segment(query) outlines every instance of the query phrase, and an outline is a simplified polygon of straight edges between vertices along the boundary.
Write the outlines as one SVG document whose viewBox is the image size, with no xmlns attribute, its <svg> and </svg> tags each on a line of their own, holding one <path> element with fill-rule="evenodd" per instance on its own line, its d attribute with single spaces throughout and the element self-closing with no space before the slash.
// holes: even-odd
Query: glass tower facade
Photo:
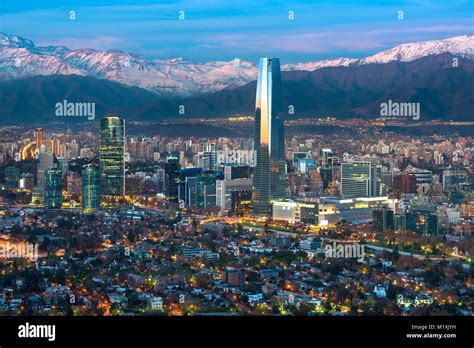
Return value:
<svg viewBox="0 0 474 348">
<path fill-rule="evenodd" d="M 179 160 L 176 156 L 170 155 L 172 156 L 168 156 L 167 161 L 165 164 L 165 193 L 169 201 L 174 202 L 179 202 L 179 190 L 181 171 Z"/>
<path fill-rule="evenodd" d="M 214 143 L 209 143 L 204 145 L 203 155 L 204 159 L 204 170 L 216 171 L 217 167 L 217 145 Z"/>
<path fill-rule="evenodd" d="M 205 171 L 198 176 L 197 193 L 197 203 L 198 207 L 206 209 L 210 208 L 216 204 L 216 177 L 214 172 L 209 171 Z"/>
<path fill-rule="evenodd" d="M 45 173 L 44 205 L 48 208 L 57 209 L 61 208 L 62 198 L 62 171 L 59 169 L 48 169 Z"/>
<path fill-rule="evenodd" d="M 256 96 L 255 131 L 254 142 L 254 146 L 257 153 L 257 162 L 253 182 L 254 189 L 253 196 L 253 211 L 256 216 L 271 216 L 271 201 L 278 199 L 283 198 L 285 194 L 285 164 L 284 131 L 283 122 L 281 118 L 281 76 L 279 59 L 275 58 L 261 58 L 259 65 Z"/>
<path fill-rule="evenodd" d="M 84 210 L 92 210 L 100 208 L 100 172 L 95 167 L 89 166 L 82 171 L 82 206 Z"/>
<path fill-rule="evenodd" d="M 102 196 L 125 196 L 125 163 L 124 159 L 125 137 L 125 122 L 120 116 L 108 116 L 101 120 L 100 127 L 100 183 Z"/>
<path fill-rule="evenodd" d="M 372 161 L 351 161 L 353 162 L 342 163 L 341 168 L 341 195 L 349 198 L 360 197 L 374 197 L 378 196 L 377 187 L 377 170 L 376 163 Z"/>
</svg>

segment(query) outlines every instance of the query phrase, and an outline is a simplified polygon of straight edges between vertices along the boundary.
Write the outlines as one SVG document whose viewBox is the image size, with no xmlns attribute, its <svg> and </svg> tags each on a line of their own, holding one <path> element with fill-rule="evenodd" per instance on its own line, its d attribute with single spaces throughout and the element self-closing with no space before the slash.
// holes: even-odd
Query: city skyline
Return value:
<svg viewBox="0 0 474 348">
<path fill-rule="evenodd" d="M 350 264 L 355 257 L 362 263 L 361 272 L 365 272 L 364 260 L 369 255 L 386 265 L 386 259 L 369 251 L 381 243 L 391 250 L 390 262 L 396 262 L 394 249 L 388 236 L 398 241 L 402 255 L 408 250 L 417 257 L 427 254 L 435 259 L 443 254 L 451 262 L 471 262 L 463 242 L 471 236 L 470 224 L 472 184 L 472 137 L 452 139 L 426 136 L 419 140 L 377 133 L 379 138 L 351 136 L 342 141 L 336 136 L 287 136 L 285 144 L 285 184 L 288 196 L 273 201 L 264 223 L 258 211 L 249 209 L 249 180 L 257 178 L 258 166 L 245 151 L 252 148 L 250 138 L 197 138 L 189 139 L 127 135 L 126 148 L 122 155 L 127 167 L 125 193 L 119 200 L 103 200 L 99 206 L 99 171 L 87 163 L 98 163 L 94 158 L 104 150 L 96 145 L 104 142 L 103 130 L 110 132 L 109 122 L 118 121 L 117 126 L 121 129 L 125 119 L 109 115 L 101 132 L 76 134 L 68 130 L 67 134 L 52 133 L 44 129 L 29 129 L 27 133 L 35 143 L 40 143 L 38 174 L 40 168 L 46 168 L 44 187 L 44 205 L 35 200 L 33 182 L 20 161 L 12 162 L 4 169 L 6 184 L 1 191 L 8 202 L 12 194 L 21 200 L 24 193 L 33 193 L 32 202 L 20 208 L 3 208 L 9 219 L 20 209 L 27 214 L 47 213 L 51 209 L 61 216 L 76 215 L 96 219 L 112 217 L 103 228 L 119 214 L 120 219 L 133 219 L 135 225 L 167 212 L 165 221 L 185 229 L 177 234 L 198 230 L 200 223 L 207 228 L 218 228 L 234 224 L 247 233 L 260 235 L 258 244 L 247 249 L 245 241 L 233 256 L 258 250 L 286 250 L 288 241 L 273 238 L 274 230 L 295 234 L 298 250 L 318 259 L 322 250 L 327 261 L 343 257 Z M 382 282 L 369 289 L 377 299 L 396 300 L 397 309 L 390 309 L 395 313 L 424 313 L 429 307 L 443 308 L 442 295 L 425 286 L 414 284 L 411 293 L 398 289 L 404 295 L 393 298 L 390 288 L 398 284 L 396 279 L 389 287 Z M 263 58 L 259 88 L 256 94 L 257 117 L 260 109 L 267 109 L 272 116 L 273 99 L 263 96 L 277 96 L 278 60 Z M 183 260 L 200 260 L 208 263 L 222 255 L 212 247 L 204 248 L 191 245 L 179 252 Z M 230 266 L 220 273 L 222 283 L 239 287 L 244 286 L 245 273 Z M 338 244 L 350 242 L 360 248 L 347 255 L 334 251 Z M 123 242 L 134 249 L 138 237 L 132 230 Z M 272 132 L 262 131 L 265 143 L 271 148 Z M 323 313 L 327 311 L 316 301 L 312 313 Z M 460 251 L 451 254 L 451 243 L 459 243 Z M 150 303 L 147 310 L 154 311 L 165 306 Z M 279 271 L 262 268 L 260 272 L 277 275 Z M 350 229 L 354 229 L 349 240 L 342 236 Z M 465 295 L 458 305 L 465 310 Z M 266 231 L 262 239 L 258 227 Z M 340 309 L 352 313 L 347 307 L 341 305 Z M 82 191 L 82 208 L 78 204 Z M 257 293 L 254 301 L 261 301 Z M 414 240 L 421 245 L 410 245 Z M 441 242 L 447 236 L 450 242 Z M 214 159 L 217 167 L 212 171 Z M 286 312 L 282 306 L 278 311 Z"/>
<path fill-rule="evenodd" d="M 474 3 L 464 0 L 410 0 L 360 1 L 358 5 L 348 0 L 287 2 L 282 0 L 230 3 L 217 0 L 152 0 L 82 1 L 47 0 L 32 4 L 0 1 L 0 322 L 4 320 L 4 344 L 21 344 L 35 341 L 82 344 L 92 338 L 76 332 L 93 332 L 95 344 L 160 342 L 220 345 L 225 342 L 248 344 L 247 333 L 271 323 L 275 333 L 259 335 L 256 344 L 281 343 L 293 348 L 317 327 L 317 342 L 336 344 L 456 344 L 469 342 L 469 318 L 474 316 L 474 102 L 472 94 L 474 71 Z M 183 316 L 183 337 L 156 335 L 156 327 L 170 332 L 177 316 Z M 203 335 L 213 322 L 212 338 Z M 343 335 L 332 334 L 335 325 Z"/>
</svg>

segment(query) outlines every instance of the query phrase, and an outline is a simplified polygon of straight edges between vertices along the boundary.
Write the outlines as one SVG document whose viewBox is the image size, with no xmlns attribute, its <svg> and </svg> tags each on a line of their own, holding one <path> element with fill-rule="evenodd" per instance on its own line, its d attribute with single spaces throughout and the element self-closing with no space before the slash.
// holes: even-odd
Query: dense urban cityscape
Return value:
<svg viewBox="0 0 474 348">
<path fill-rule="evenodd" d="M 285 135 L 285 122 L 282 118 L 280 64 L 277 58 L 261 58 L 259 66 L 255 114 L 221 122 L 252 123 L 256 132 L 245 137 L 194 137 L 130 134 L 126 133 L 127 115 L 106 115 L 100 121 L 99 129 L 57 130 L 24 126 L 0 127 L 0 252 L 0 313 L 4 315 L 448 315 L 472 315 L 474 302 L 473 266 L 474 188 L 474 143 L 471 136 L 431 135 L 412 136 L 387 132 L 355 132 L 343 135 Z M 336 117 L 326 122 L 337 123 Z"/>
</svg>

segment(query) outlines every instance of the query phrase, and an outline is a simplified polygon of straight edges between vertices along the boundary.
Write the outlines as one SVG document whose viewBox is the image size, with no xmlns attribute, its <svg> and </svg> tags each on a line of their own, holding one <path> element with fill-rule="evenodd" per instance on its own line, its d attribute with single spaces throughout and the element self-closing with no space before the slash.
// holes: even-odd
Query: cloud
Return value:
<svg viewBox="0 0 474 348">
<path fill-rule="evenodd" d="M 56 39 L 54 38 L 36 43 L 34 43 L 38 46 L 48 46 L 46 45 L 64 46 L 70 49 L 77 49 L 88 48 L 92 49 L 101 50 L 115 49 L 124 43 L 122 38 L 110 36 L 98 36 L 93 38 L 67 38 L 67 37 Z"/>
<path fill-rule="evenodd" d="M 473 32 L 472 17 L 473 5 L 463 0 L 456 0 L 446 3 L 442 0 L 387 2 L 360 1 L 356 4 L 348 0 L 312 2 L 302 1 L 291 3 L 284 1 L 261 2 L 250 0 L 229 1 L 207 0 L 185 1 L 162 0 L 158 3 L 144 0 L 116 0 L 113 5 L 101 5 L 92 0 L 61 2 L 61 8 L 52 4 L 58 3 L 46 0 L 38 3 L 14 5 L 0 15 L 0 30 L 9 34 L 16 34 L 32 40 L 38 45 L 63 45 L 73 49 L 90 48 L 101 50 L 114 49 L 136 52 L 151 59 L 181 56 L 197 61 L 228 59 L 235 57 L 254 60 L 264 54 L 285 56 L 287 61 L 310 60 L 339 56 L 362 57 L 404 42 L 444 38 Z M 69 21 L 67 15 L 70 8 L 77 11 L 77 21 Z M 406 19 L 397 22 L 396 14 L 401 7 L 404 11 Z M 181 22 L 178 18 L 178 10 L 185 10 L 186 19 Z M 288 9 L 295 10 L 295 21 L 288 20 Z"/>
</svg>

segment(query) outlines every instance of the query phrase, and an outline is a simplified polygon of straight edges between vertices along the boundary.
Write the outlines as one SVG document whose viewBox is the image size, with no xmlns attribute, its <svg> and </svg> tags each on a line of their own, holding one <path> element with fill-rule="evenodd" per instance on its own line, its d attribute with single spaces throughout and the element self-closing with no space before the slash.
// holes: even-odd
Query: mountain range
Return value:
<svg viewBox="0 0 474 348">
<path fill-rule="evenodd" d="M 137 54 L 117 50 L 101 51 L 90 49 L 71 50 L 61 46 L 38 47 L 30 40 L 17 36 L 0 33 L 0 80 L 11 80 L 41 75 L 73 75 L 87 76 L 121 83 L 125 85 L 139 87 L 153 92 L 162 97 L 171 98 L 183 98 L 242 86 L 257 78 L 257 64 L 237 58 L 230 61 L 214 61 L 203 63 L 194 63 L 181 58 L 149 60 Z M 468 58 L 474 58 L 474 35 L 464 35 L 446 39 L 403 44 L 362 59 L 342 58 L 282 65 L 282 71 L 313 71 L 321 68 L 346 66 L 357 66 L 376 63 L 381 64 L 397 61 L 408 62 L 427 56 L 447 53 Z"/>
<path fill-rule="evenodd" d="M 60 120 L 54 115 L 55 104 L 63 101 L 96 103 L 97 118 L 110 113 L 123 115 L 126 119 L 151 121 L 169 118 L 197 118 L 233 116 L 237 114 L 252 115 L 254 111 L 257 67 L 253 63 L 237 59 L 230 62 L 210 62 L 197 65 L 179 58 L 151 62 L 137 55 L 120 51 L 69 50 L 64 47 L 37 47 L 29 40 L 3 34 L 0 38 L 0 122 L 5 124 L 20 123 L 42 123 Z M 380 112 L 380 104 L 389 101 L 420 103 L 422 119 L 471 120 L 474 116 L 474 34 L 443 40 L 404 44 L 363 59 L 341 58 L 321 61 L 283 65 L 283 106 L 287 118 L 335 116 L 341 118 L 376 118 Z M 295 114 L 287 114 L 291 104 Z"/>
</svg>

